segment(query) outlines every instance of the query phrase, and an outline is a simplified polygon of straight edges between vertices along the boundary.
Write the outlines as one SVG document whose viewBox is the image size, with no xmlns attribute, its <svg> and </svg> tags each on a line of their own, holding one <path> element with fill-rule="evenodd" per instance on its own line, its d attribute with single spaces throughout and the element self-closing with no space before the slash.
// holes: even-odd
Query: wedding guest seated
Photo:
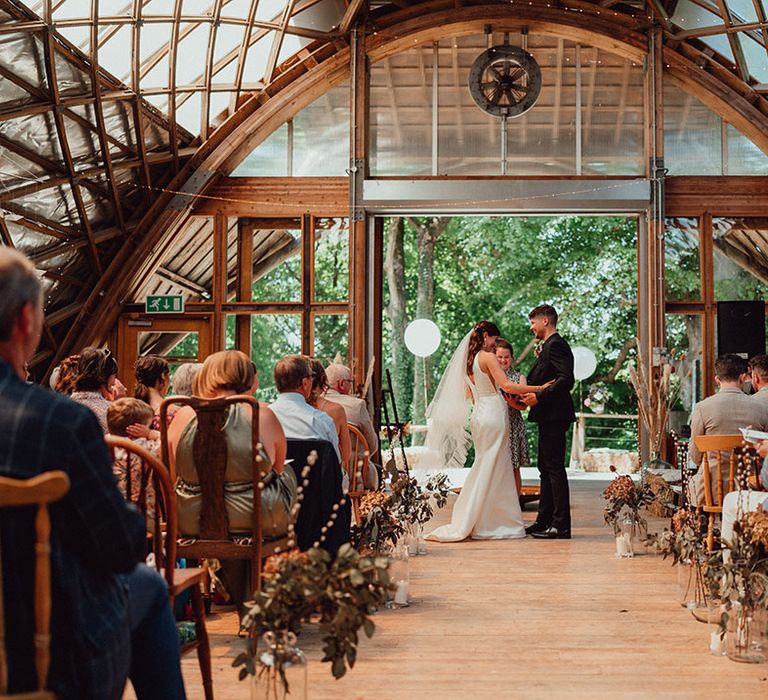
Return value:
<svg viewBox="0 0 768 700">
<path fill-rule="evenodd" d="M 137 359 L 134 366 L 136 385 L 134 392 L 134 397 L 149 405 L 153 411 L 154 416 L 148 427 L 140 424 L 127 427 L 127 435 L 154 440 L 160 440 L 160 423 L 159 410 L 170 386 L 170 368 L 168 362 L 162 357 L 149 355 Z M 175 409 L 171 408 L 168 412 L 167 421 L 169 425 L 175 416 Z"/>
<path fill-rule="evenodd" d="M 293 471 L 284 469 L 286 449 L 285 438 L 280 423 L 267 405 L 259 404 L 259 440 L 263 446 L 260 464 L 264 485 L 261 494 L 262 533 L 265 539 L 277 539 L 287 533 L 297 488 Z M 230 534 L 247 536 L 251 533 L 254 496 L 252 482 L 254 463 L 252 448 L 252 411 L 249 405 L 237 404 L 231 408 L 223 430 L 227 446 L 227 457 L 224 480 L 224 497 Z M 196 413 L 190 406 L 182 406 L 168 429 L 170 457 L 177 474 L 176 490 L 179 534 L 193 537 L 199 535 L 199 522 L 202 497 L 198 467 L 194 459 L 194 443 L 198 428 Z M 214 353 L 208 357 L 194 380 L 193 391 L 195 396 L 209 399 L 252 393 L 258 388 L 258 381 L 251 362 L 243 352 L 231 350 Z M 228 592 L 241 611 L 244 603 L 253 593 L 247 589 L 250 575 L 245 561 L 224 561 L 222 578 Z"/>
<path fill-rule="evenodd" d="M 75 382 L 77 375 L 77 368 L 80 358 L 79 354 L 74 354 L 67 357 L 53 370 L 50 380 L 50 386 L 55 392 L 70 395 L 75 391 Z"/>
<path fill-rule="evenodd" d="M 141 399 L 124 397 L 111 403 L 107 411 L 107 422 L 109 434 L 120 437 L 127 437 L 154 455 L 159 457 L 160 447 L 159 439 L 149 439 L 145 437 L 131 438 L 127 430 L 132 426 L 141 425 L 148 429 L 155 415 L 151 407 Z M 118 488 L 125 498 L 130 482 L 130 500 L 136 503 L 140 492 L 142 477 L 141 465 L 134 462 L 124 448 L 116 448 L 114 452 L 113 471 L 117 479 Z M 154 513 L 155 496 L 153 484 L 147 483 L 146 490 L 147 514 L 151 520 Z"/>
<path fill-rule="evenodd" d="M 287 439 L 326 440 L 332 444 L 340 461 L 341 457 L 337 430 L 330 416 L 307 403 L 312 392 L 313 382 L 313 372 L 309 359 L 301 355 L 290 355 L 279 360 L 274 369 L 274 377 L 279 396 L 270 406 L 279 420 Z"/>
<path fill-rule="evenodd" d="M 51 664 L 46 687 L 61 700 L 80 700 L 84 698 L 120 698 L 129 674 L 138 698 L 184 698 L 177 631 L 171 612 L 166 581 L 155 571 L 140 563 L 145 554 L 146 532 L 143 518 L 121 497 L 113 478 L 109 455 L 99 424 L 91 411 L 64 396 L 23 382 L 24 362 L 34 355 L 43 325 L 42 288 L 33 265 L 16 250 L 0 246 L 0 426 L 0 475 L 24 480 L 54 469 L 67 472 L 71 490 L 51 508 Z M 36 689 L 33 598 L 36 507 L 0 509 L 0 548 L 2 555 L 5 643 L 9 693 L 22 693 Z"/>
<path fill-rule="evenodd" d="M 346 415 L 344 410 L 340 405 L 324 397 L 329 387 L 325 370 L 321 362 L 316 359 L 310 359 L 310 364 L 313 374 L 313 382 L 310 396 L 307 403 L 325 413 L 333 420 L 338 439 L 342 465 L 347 465 L 351 456 L 351 442 Z M 344 474 L 345 482 L 344 487 L 345 493 L 348 489 L 348 475 Z"/>
<path fill-rule="evenodd" d="M 763 440 L 757 446 L 758 453 L 763 459 L 761 470 L 759 476 L 759 486 L 763 491 L 734 491 L 726 495 L 723 502 L 721 536 L 723 541 L 729 542 L 733 533 L 733 526 L 736 519 L 741 514 L 757 510 L 758 506 L 768 509 L 768 440 Z"/>
<path fill-rule="evenodd" d="M 752 386 L 755 392 L 752 396 L 753 399 L 759 401 L 768 407 L 768 356 L 764 355 L 759 355 L 752 357 L 749 363 L 751 375 L 751 380 Z"/>
<path fill-rule="evenodd" d="M 327 398 L 342 407 L 346 415 L 348 423 L 358 428 L 365 438 L 370 456 L 374 455 L 379 449 L 378 437 L 365 400 L 351 394 L 354 386 L 353 376 L 350 368 L 340 363 L 332 363 L 326 368 L 326 372 L 329 388 L 326 394 Z M 375 464 L 369 459 L 364 474 L 364 487 L 374 490 L 378 488 L 378 471 Z M 357 461 L 363 460 L 364 456 L 361 452 L 357 457 Z"/>
<path fill-rule="evenodd" d="M 176 396 L 192 396 L 192 387 L 194 379 L 197 374 L 202 367 L 202 363 L 184 363 L 176 371 L 171 382 L 172 386 L 172 394 Z"/>
<path fill-rule="evenodd" d="M 80 354 L 77 367 L 75 381 L 75 391 L 70 395 L 73 400 L 91 409 L 96 416 L 103 431 L 107 432 L 106 414 L 118 370 L 118 364 L 108 349 L 101 349 L 93 347 L 87 347 Z"/>
<path fill-rule="evenodd" d="M 695 445 L 695 437 L 702 435 L 738 435 L 739 429 L 750 426 L 756 430 L 768 430 L 768 405 L 742 392 L 741 388 L 747 372 L 747 365 L 744 359 L 733 353 L 719 356 L 715 363 L 715 381 L 719 388 L 719 392 L 696 404 L 691 417 L 691 438 L 689 450 L 689 459 L 693 468 L 701 466 L 702 455 Z M 704 491 L 703 470 L 699 469 L 691 479 L 689 499 L 693 506 L 704 503 Z M 714 454 L 709 456 L 713 492 L 717 491 L 715 463 L 718 456 Z M 729 464 L 730 455 L 722 453 L 723 464 Z M 724 469 L 723 476 L 727 478 L 728 470 Z"/>
</svg>

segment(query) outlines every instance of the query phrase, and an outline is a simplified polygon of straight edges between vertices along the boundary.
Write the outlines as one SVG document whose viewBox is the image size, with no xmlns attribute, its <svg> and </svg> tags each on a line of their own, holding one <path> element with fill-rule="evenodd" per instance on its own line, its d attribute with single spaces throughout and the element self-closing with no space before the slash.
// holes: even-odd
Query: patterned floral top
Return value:
<svg viewBox="0 0 768 700">
<path fill-rule="evenodd" d="M 125 449 L 117 447 L 114 451 L 113 472 L 116 478 L 118 488 L 123 496 L 127 498 L 127 489 L 130 481 L 130 502 L 135 504 L 139 500 L 142 484 L 142 471 L 139 458 L 134 455 L 129 455 Z M 153 522 L 154 518 L 156 498 L 154 487 L 150 479 L 144 486 L 146 490 L 145 502 L 146 506 L 146 515 L 149 525 Z M 160 442 L 156 440 L 149 440 L 145 438 L 134 438 L 133 442 L 145 449 L 154 456 L 159 456 Z"/>
<path fill-rule="evenodd" d="M 510 440 L 513 467 L 516 469 L 530 464 L 528 448 L 526 428 L 520 411 L 513 408 L 507 404 L 509 416 Z M 519 383 L 522 376 L 520 372 L 511 368 L 505 372 L 507 376 L 513 383 Z"/>
<path fill-rule="evenodd" d="M 70 396 L 71 399 L 87 407 L 95 414 L 104 433 L 108 433 L 107 422 L 107 410 L 110 403 L 99 391 L 75 391 Z"/>
</svg>

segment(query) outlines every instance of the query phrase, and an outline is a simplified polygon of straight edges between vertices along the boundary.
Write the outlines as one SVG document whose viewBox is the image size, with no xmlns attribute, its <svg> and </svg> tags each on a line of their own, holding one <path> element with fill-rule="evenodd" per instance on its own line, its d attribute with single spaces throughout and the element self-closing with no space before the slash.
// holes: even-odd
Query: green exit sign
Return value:
<svg viewBox="0 0 768 700">
<path fill-rule="evenodd" d="M 148 295 L 145 299 L 145 309 L 146 313 L 154 314 L 171 313 L 180 313 L 184 312 L 184 299 L 182 295 Z"/>
</svg>

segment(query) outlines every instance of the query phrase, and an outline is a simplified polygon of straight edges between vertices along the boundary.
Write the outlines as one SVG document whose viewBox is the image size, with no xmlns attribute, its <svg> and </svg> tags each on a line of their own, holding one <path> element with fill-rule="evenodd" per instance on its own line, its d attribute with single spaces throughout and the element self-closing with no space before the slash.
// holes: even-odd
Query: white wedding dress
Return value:
<svg viewBox="0 0 768 700">
<path fill-rule="evenodd" d="M 473 539 L 500 539 L 525 537 L 524 525 L 514 475 L 509 438 L 509 418 L 505 402 L 489 377 L 481 370 L 476 356 L 473 364 L 475 383 L 473 391 L 475 404 L 470 423 L 472 441 L 475 451 L 475 459 L 465 483 L 455 503 L 450 524 L 442 526 L 427 535 L 427 539 L 446 542 L 460 541 L 469 537 Z"/>
</svg>

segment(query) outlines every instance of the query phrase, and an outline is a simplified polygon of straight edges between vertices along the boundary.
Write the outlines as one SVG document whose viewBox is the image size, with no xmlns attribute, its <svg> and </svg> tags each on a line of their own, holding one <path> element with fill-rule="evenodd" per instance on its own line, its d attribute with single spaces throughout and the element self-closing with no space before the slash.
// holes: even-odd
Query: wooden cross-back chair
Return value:
<svg viewBox="0 0 768 700">
<path fill-rule="evenodd" d="M 289 548 L 289 536 L 265 542 L 263 537 L 260 480 L 259 402 L 252 396 L 236 395 L 228 397 L 209 399 L 194 397 L 170 397 L 161 404 L 160 413 L 162 460 L 168 466 L 172 481 L 176 480 L 175 468 L 171 462 L 167 432 L 167 414 L 172 405 L 189 406 L 196 412 L 197 428 L 193 446 L 194 460 L 201 489 L 201 505 L 198 537 L 180 540 L 177 547 L 178 556 L 198 559 L 249 560 L 251 564 L 251 591 L 260 588 L 262 562 L 266 557 Z M 254 493 L 251 535 L 246 537 L 235 537 L 230 536 L 224 489 L 227 460 L 227 444 L 223 430 L 231 408 L 238 404 L 245 404 L 251 407 L 251 445 L 253 458 L 252 483 Z"/>
<path fill-rule="evenodd" d="M 197 567 L 176 568 L 177 546 L 177 518 L 175 496 L 168 471 L 158 458 L 130 439 L 114 436 L 106 436 L 106 441 L 112 453 L 114 463 L 115 452 L 118 448 L 125 451 L 127 473 L 125 497 L 144 514 L 148 522 L 148 532 L 152 534 L 152 549 L 157 570 L 164 576 L 168 587 L 172 610 L 177 596 L 190 590 L 193 614 L 195 618 L 195 639 L 183 644 L 180 649 L 182 656 L 196 649 L 201 673 L 206 700 L 213 700 L 213 686 L 209 640 L 205 620 L 205 608 L 201 589 L 205 576 L 205 570 Z M 154 492 L 155 500 L 154 506 L 148 503 L 148 495 Z M 133 489 L 134 483 L 139 488 Z"/>
<path fill-rule="evenodd" d="M 369 447 L 366 438 L 356 426 L 348 424 L 351 446 L 351 455 L 344 467 L 349 479 L 349 491 L 347 495 L 351 502 L 356 523 L 360 523 L 361 519 L 360 508 L 360 501 L 366 490 L 364 484 L 364 475 L 370 455 Z"/>
<path fill-rule="evenodd" d="M 726 494 L 734 490 L 736 481 L 737 470 L 742 462 L 740 453 L 743 443 L 743 437 L 739 435 L 702 435 L 694 437 L 695 445 L 702 455 L 701 468 L 702 472 L 704 492 L 704 503 L 701 509 L 708 515 L 707 547 L 709 552 L 713 551 L 714 544 L 714 528 L 715 516 L 722 513 L 723 500 Z M 715 462 L 714 469 L 710 462 L 710 453 L 715 453 Z M 727 465 L 723 464 L 723 452 L 728 454 Z"/>
<path fill-rule="evenodd" d="M 0 697 L 18 697 L 27 700 L 46 700 L 56 697 L 46 689 L 50 660 L 51 577 L 50 572 L 50 537 L 51 527 L 48 505 L 63 498 L 69 490 L 70 484 L 67 474 L 62 471 L 51 471 L 29 479 L 18 479 L 0 476 L 0 508 L 28 506 L 38 506 L 35 522 L 34 638 L 37 691 L 8 696 L 8 668 L 5 638 L 5 618 L 3 598 L 2 575 L 0 575 Z"/>
</svg>

